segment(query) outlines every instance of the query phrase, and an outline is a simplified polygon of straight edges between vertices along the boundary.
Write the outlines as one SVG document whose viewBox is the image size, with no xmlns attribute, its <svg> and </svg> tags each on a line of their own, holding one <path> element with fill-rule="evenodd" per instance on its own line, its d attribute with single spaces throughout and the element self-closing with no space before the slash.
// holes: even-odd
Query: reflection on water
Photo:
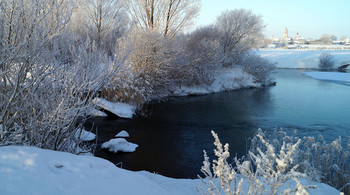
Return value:
<svg viewBox="0 0 350 195">
<path fill-rule="evenodd" d="M 121 119 L 111 119 L 95 118 L 88 123 L 94 122 L 98 130 L 98 143 L 100 144 L 111 139 L 121 130 L 127 130 L 131 137 L 127 140 L 139 145 L 135 153 L 120 153 L 116 154 L 97 148 L 96 155 L 116 163 L 123 162 L 123 168 L 134 170 L 146 170 L 168 176 L 179 178 L 196 178 L 200 171 L 203 159 L 203 150 L 206 150 L 212 157 L 214 145 L 210 130 L 217 132 L 222 142 L 229 142 L 232 157 L 245 155 L 247 148 L 247 140 L 252 137 L 259 127 L 266 131 L 282 128 L 289 132 L 297 131 L 299 136 L 311 135 L 316 136 L 321 134 L 328 140 L 336 138 L 340 135 L 345 136 L 350 130 L 350 90 L 349 86 L 312 79 L 304 75 L 298 70 L 279 70 L 276 76 L 277 86 L 220 93 L 202 96 L 180 97 L 174 97 L 160 103 L 153 103 L 148 106 L 149 114 L 147 118 L 136 118 L 131 120 Z"/>
</svg>

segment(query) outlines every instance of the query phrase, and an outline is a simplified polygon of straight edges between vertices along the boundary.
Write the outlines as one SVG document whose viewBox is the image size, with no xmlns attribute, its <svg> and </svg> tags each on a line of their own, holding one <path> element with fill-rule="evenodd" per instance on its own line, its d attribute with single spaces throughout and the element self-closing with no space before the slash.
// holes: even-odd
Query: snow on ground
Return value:
<svg viewBox="0 0 350 195">
<path fill-rule="evenodd" d="M 175 195 L 190 195 L 199 194 L 194 187 L 203 186 L 199 179 L 174 179 L 151 173 L 145 171 L 137 172 L 128 171 L 117 167 L 109 161 L 100 158 L 89 156 L 80 156 L 68 153 L 46 150 L 33 147 L 9 146 L 4 147 L 0 147 L 0 190 L 1 194 L 11 195 L 34 194 L 58 194 L 62 195 L 69 194 L 81 195 L 98 194 L 120 194 L 137 195 L 141 194 L 148 195 L 166 195 L 170 194 Z M 310 194 L 326 195 L 341 194 L 336 189 L 324 184 L 317 184 L 317 189 L 309 190 Z M 243 182 L 243 188 L 247 189 L 247 182 Z"/>
<path fill-rule="evenodd" d="M 225 91 L 237 90 L 237 89 L 253 87 L 259 87 L 260 85 L 254 82 L 253 76 L 243 71 L 241 67 L 238 66 L 234 68 L 222 69 L 215 72 L 213 83 L 209 86 L 191 86 L 193 87 L 182 86 L 177 89 L 174 91 L 174 95 L 178 96 L 195 95 L 200 95 L 220 92 Z"/>
<path fill-rule="evenodd" d="M 78 156 L 73 154 L 40 149 L 32 147 L 9 146 L 0 148 L 0 190 L 1 194 L 54 194 L 58 194 L 62 195 L 67 194 L 83 195 L 94 194 L 126 194 L 130 195 L 135 194 L 188 194 L 195 194 L 195 189 L 190 188 L 195 184 L 190 179 L 187 185 L 183 186 L 184 182 L 179 182 L 175 179 L 165 182 L 172 186 L 171 191 L 162 184 L 152 180 L 140 173 L 128 171 L 117 167 L 109 161 L 99 158 L 88 156 Z"/>
<path fill-rule="evenodd" d="M 90 108 L 87 110 L 87 114 L 94 117 L 107 117 L 107 114 L 101 111 L 94 108 Z"/>
<path fill-rule="evenodd" d="M 323 52 L 327 52 L 334 56 L 335 63 L 335 67 L 338 67 L 342 65 L 350 63 L 350 50 L 321 50 L 299 49 L 261 49 L 254 52 L 257 54 L 273 62 L 278 62 L 277 67 L 280 68 L 318 68 L 319 57 Z"/>
<path fill-rule="evenodd" d="M 336 49 L 339 50 L 346 50 L 350 49 L 350 46 L 348 45 L 326 45 L 314 44 L 310 45 L 302 44 L 300 45 L 295 45 L 298 47 L 306 49 L 323 49 L 332 50 Z"/>
<path fill-rule="evenodd" d="M 122 137 L 126 138 L 129 137 L 129 133 L 127 131 L 123 130 L 122 131 L 118 133 L 115 137 Z"/>
<path fill-rule="evenodd" d="M 349 82 L 350 82 L 350 73 L 332 72 L 304 72 L 304 74 L 313 78 L 321 80 L 332 81 Z"/>
<path fill-rule="evenodd" d="M 79 139 L 83 141 L 91 141 L 95 139 L 96 137 L 96 135 L 95 134 L 90 132 L 83 129 L 80 129 L 76 131 L 75 136 L 76 139 Z"/>
<path fill-rule="evenodd" d="M 124 103 L 119 102 L 113 103 L 101 98 L 95 98 L 93 101 L 96 105 L 104 109 L 109 111 L 118 116 L 122 118 L 132 118 L 132 117 L 135 112 L 136 108 L 135 106 Z"/>
<path fill-rule="evenodd" d="M 110 152 L 114 152 L 117 153 L 118 151 L 125 152 L 134 152 L 138 146 L 138 145 L 127 141 L 123 138 L 114 138 L 116 139 L 112 139 L 107 142 L 103 143 L 101 147 L 105 149 L 109 149 Z"/>
</svg>

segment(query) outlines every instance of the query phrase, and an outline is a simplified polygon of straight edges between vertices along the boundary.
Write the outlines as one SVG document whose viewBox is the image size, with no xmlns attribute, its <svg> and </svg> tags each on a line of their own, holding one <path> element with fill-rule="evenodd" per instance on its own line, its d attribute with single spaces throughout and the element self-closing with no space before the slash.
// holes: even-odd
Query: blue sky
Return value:
<svg viewBox="0 0 350 195">
<path fill-rule="evenodd" d="M 262 16 L 263 20 L 267 25 L 264 32 L 266 37 L 270 37 L 274 34 L 274 37 L 282 37 L 285 27 L 287 27 L 289 31 L 289 35 L 293 36 L 297 33 L 306 38 L 320 38 L 324 33 L 335 35 L 339 38 L 344 35 L 350 38 L 350 0 L 291 0 L 287 1 L 283 0 L 202 0 L 201 7 L 201 11 L 196 23 L 199 26 L 214 23 L 217 17 L 222 11 L 242 8 L 252 10 L 254 13 Z"/>
</svg>

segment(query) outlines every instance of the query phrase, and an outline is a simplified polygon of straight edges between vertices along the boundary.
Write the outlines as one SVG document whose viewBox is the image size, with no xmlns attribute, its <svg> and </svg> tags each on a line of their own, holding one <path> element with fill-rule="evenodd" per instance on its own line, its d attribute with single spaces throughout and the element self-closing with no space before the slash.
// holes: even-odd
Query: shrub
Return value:
<svg viewBox="0 0 350 195">
<path fill-rule="evenodd" d="M 85 147 L 83 143 L 75 136 L 81 128 L 88 111 L 91 106 L 91 100 L 95 94 L 104 84 L 117 69 L 118 62 L 112 63 L 105 52 L 95 47 L 90 41 L 75 45 L 70 45 L 72 62 L 63 63 L 61 59 L 52 56 L 57 56 L 53 50 L 48 51 L 41 56 L 32 67 L 23 77 L 23 81 L 17 80 L 14 87 L 10 85 L 0 89 L 0 109 L 2 113 L 0 123 L 0 145 L 28 145 L 55 150 L 75 153 L 79 153 L 81 147 Z M 15 71 L 10 76 L 16 77 L 16 69 L 23 69 L 26 63 L 12 63 L 11 68 Z M 10 99 L 12 93 L 18 93 Z"/>
<path fill-rule="evenodd" d="M 222 190 L 226 194 L 261 194 L 264 192 L 271 194 L 288 194 L 292 193 L 301 194 L 308 194 L 306 191 L 314 186 L 305 186 L 300 183 L 299 178 L 306 178 L 306 175 L 297 171 L 298 165 L 294 163 L 295 154 L 297 153 L 299 144 L 302 143 L 300 139 L 294 144 L 284 142 L 278 154 L 276 153 L 275 148 L 272 144 L 265 140 L 261 131 L 254 138 L 260 143 L 260 147 L 256 148 L 257 153 L 249 152 L 250 161 L 244 161 L 241 163 L 235 158 L 237 172 L 233 168 L 227 161 L 230 155 L 228 149 L 228 143 L 222 149 L 222 145 L 217 135 L 212 130 L 212 134 L 215 139 L 214 145 L 218 148 L 214 150 L 215 155 L 218 159 L 213 161 L 212 168 L 210 165 L 209 158 L 204 151 L 204 162 L 201 171 L 205 174 L 205 179 L 201 178 L 207 189 L 199 187 L 198 191 L 204 194 L 221 194 Z M 244 192 L 242 186 L 245 179 L 249 186 L 247 192 Z M 295 183 L 295 188 L 291 189 L 291 183 L 293 179 Z M 240 173 L 243 177 L 239 179 L 240 176 L 237 173 Z"/>
<path fill-rule="evenodd" d="M 124 74 L 114 78 L 114 82 L 109 85 L 118 87 L 115 90 L 131 92 L 124 96 L 114 97 L 114 99 L 129 99 L 130 102 L 135 102 L 140 105 L 146 101 L 160 98 L 169 94 L 169 90 L 176 82 L 177 74 L 181 74 L 178 65 L 174 64 L 174 60 L 173 60 L 178 53 L 177 49 L 172 47 L 174 42 L 153 30 L 141 31 L 138 29 L 134 29 L 126 36 L 119 40 L 118 51 L 124 53 L 129 50 L 129 54 L 127 57 L 123 68 Z M 122 83 L 127 83 L 128 85 L 121 86 L 119 82 L 122 77 Z M 135 97 L 137 99 L 129 98 L 131 97 Z"/>
<path fill-rule="evenodd" d="M 182 80 L 186 81 L 183 83 L 188 86 L 195 85 L 210 85 L 213 81 L 213 70 L 215 66 L 219 61 L 220 55 L 220 50 L 219 35 L 217 29 L 213 26 L 206 26 L 197 29 L 193 32 L 185 37 L 181 41 L 184 46 L 184 49 L 182 53 L 181 58 L 186 59 L 182 63 L 185 70 L 183 75 L 185 79 Z"/>
<path fill-rule="evenodd" d="M 297 170 L 304 173 L 312 180 L 318 182 L 323 182 L 341 191 L 345 191 L 346 195 L 350 193 L 349 183 L 350 173 L 350 139 L 346 142 L 342 142 L 341 136 L 330 143 L 325 142 L 322 136 L 319 136 L 318 140 L 313 137 L 304 137 L 299 145 L 299 149 L 295 154 L 293 162 L 294 165 L 298 164 L 299 166 Z M 287 136 L 286 132 L 282 130 L 279 131 L 275 131 L 274 134 L 265 139 L 272 144 L 274 148 L 279 149 L 283 147 L 282 143 L 291 144 L 295 143 L 297 140 L 301 140 L 296 136 Z M 263 147 L 263 145 L 255 136 L 251 143 L 251 148 L 250 150 L 253 154 L 258 152 L 255 148 Z M 260 130 L 259 134 L 265 136 Z"/>
<path fill-rule="evenodd" d="M 256 55 L 250 53 L 243 55 L 239 62 L 242 66 L 243 64 L 243 70 L 254 76 L 255 81 L 264 85 L 270 84 L 271 80 L 270 75 L 274 72 L 272 71 L 276 68 L 275 63 L 271 63 L 271 62 L 257 55 Z"/>
<path fill-rule="evenodd" d="M 319 59 L 319 63 L 318 65 L 320 70 L 324 71 L 326 70 L 330 70 L 334 69 L 334 56 L 327 52 L 323 52 L 320 56 Z"/>
</svg>

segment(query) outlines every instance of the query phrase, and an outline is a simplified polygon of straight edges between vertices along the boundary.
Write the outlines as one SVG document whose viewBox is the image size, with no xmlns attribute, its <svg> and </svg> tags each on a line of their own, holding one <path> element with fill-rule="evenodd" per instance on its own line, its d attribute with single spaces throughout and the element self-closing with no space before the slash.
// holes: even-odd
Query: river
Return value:
<svg viewBox="0 0 350 195">
<path fill-rule="evenodd" d="M 94 118 L 88 122 L 87 127 L 94 123 L 98 131 L 98 145 L 111 139 L 121 130 L 127 130 L 131 136 L 127 140 L 139 145 L 135 153 L 113 153 L 97 147 L 95 155 L 109 160 L 116 164 L 121 162 L 122 167 L 131 170 L 144 170 L 175 178 L 197 178 L 203 161 L 203 149 L 213 156 L 214 144 L 210 131 L 214 130 L 219 135 L 221 142 L 229 142 L 231 155 L 240 157 L 246 153 L 248 140 L 260 128 L 268 132 L 272 132 L 276 129 L 282 128 L 290 134 L 296 130 L 299 137 L 323 135 L 328 142 L 339 136 L 346 137 L 350 131 L 350 86 L 313 79 L 304 75 L 302 70 L 279 69 L 275 75 L 277 85 L 253 89 L 245 89 L 236 91 L 219 93 L 201 96 L 177 97 L 171 97 L 159 103 L 152 103 L 147 106 L 148 117 L 137 117 L 131 120 L 104 118 Z"/>
</svg>

